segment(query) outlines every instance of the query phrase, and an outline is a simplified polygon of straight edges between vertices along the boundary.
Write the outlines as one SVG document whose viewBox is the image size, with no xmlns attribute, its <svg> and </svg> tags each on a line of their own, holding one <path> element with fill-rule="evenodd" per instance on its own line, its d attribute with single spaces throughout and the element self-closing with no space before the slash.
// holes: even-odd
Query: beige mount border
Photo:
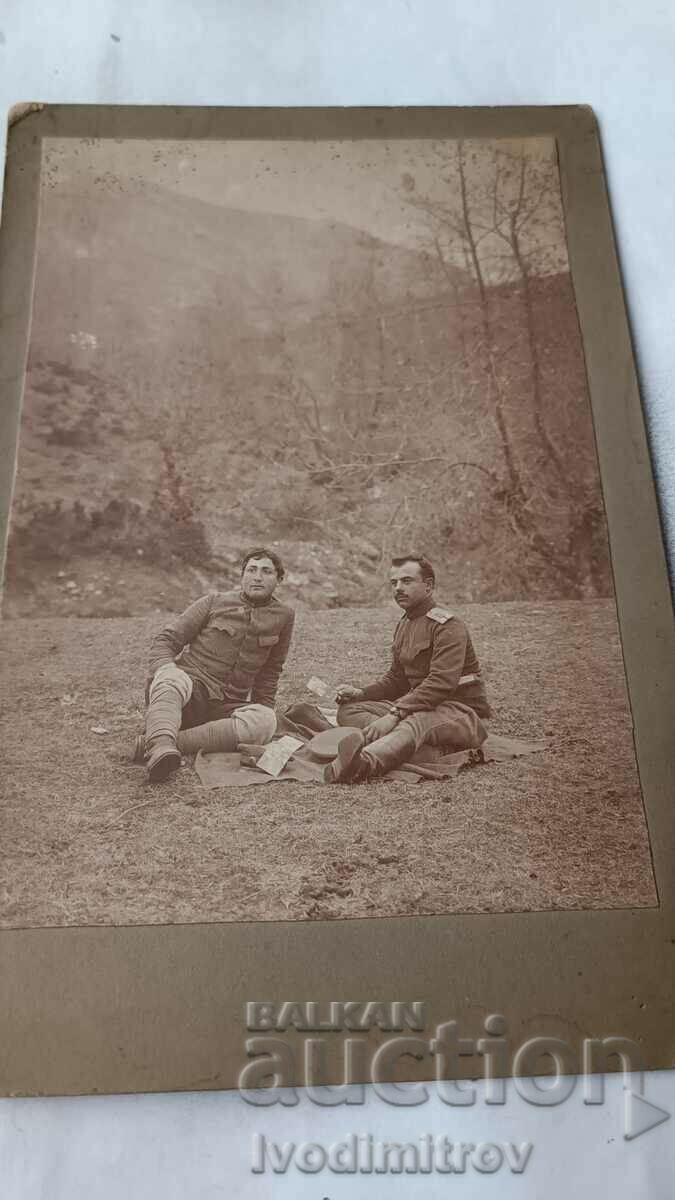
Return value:
<svg viewBox="0 0 675 1200">
<path fill-rule="evenodd" d="M 571 270 L 581 326 L 609 532 L 624 656 L 660 906 L 653 909 L 444 916 L 371 920 L 13 930 L 0 932 L 0 1094 L 43 1094 L 233 1088 L 244 1060 L 245 1003 L 250 1000 L 425 1000 L 430 1031 L 439 1022 L 457 1018 L 464 1036 L 481 1036 L 486 1013 L 504 1013 L 512 1047 L 535 1034 L 557 1034 L 575 1048 L 584 1037 L 619 1035 L 638 1041 L 650 1069 L 675 1066 L 675 1028 L 672 1017 L 675 946 L 675 633 L 659 516 L 608 205 L 596 120 L 588 107 L 485 109 L 209 109 L 51 106 L 18 117 L 9 132 L 0 260 L 0 526 L 6 532 L 30 327 L 42 143 L 44 138 L 247 139 L 556 137 Z M 340 1066 L 336 1054 L 323 1082 L 340 1082 Z M 412 1059 L 403 1059 L 401 1078 L 420 1074 Z M 475 1072 L 475 1060 L 466 1060 L 466 1074 Z"/>
</svg>

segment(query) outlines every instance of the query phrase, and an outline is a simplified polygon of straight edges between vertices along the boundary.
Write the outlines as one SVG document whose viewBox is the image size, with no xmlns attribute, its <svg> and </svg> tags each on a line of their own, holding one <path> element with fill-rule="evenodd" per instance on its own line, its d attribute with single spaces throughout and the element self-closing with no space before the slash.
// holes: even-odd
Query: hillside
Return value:
<svg viewBox="0 0 675 1200">
<path fill-rule="evenodd" d="M 335 221 L 310 220 L 273 213 L 263 214 L 223 207 L 147 184 L 142 192 L 123 196 L 101 189 L 87 196 L 59 191 L 46 192 L 41 214 L 33 335 L 34 353 L 62 358 L 65 346 L 75 356 L 79 332 L 96 337 L 95 353 L 86 355 L 87 366 L 110 367 L 129 339 L 152 352 L 187 350 L 194 337 L 224 363 L 231 348 L 254 332 L 259 339 L 313 320 L 333 319 L 337 313 L 368 302 L 368 291 L 386 304 L 399 302 L 402 297 L 423 297 L 438 287 L 441 274 L 431 255 L 415 253 Z"/>
<path fill-rule="evenodd" d="M 311 606 L 367 603 L 380 594 L 389 551 L 406 544 L 427 549 L 460 599 L 608 594 L 611 589 L 604 524 L 573 293 L 567 274 L 531 280 L 540 395 L 535 396 L 522 290 L 513 284 L 489 289 L 490 363 L 486 359 L 484 315 L 463 272 L 442 270 L 435 255 L 402 248 L 340 223 L 226 209 L 148 185 L 141 193 L 80 196 L 49 189 L 42 210 L 35 301 L 7 579 L 5 614 L 127 615 L 181 602 L 205 586 L 236 579 L 235 563 L 243 546 L 272 540 L 288 556 L 294 597 Z M 171 545 L 171 531 L 186 515 L 180 545 L 195 539 L 191 554 Z M 494 379 L 498 377 L 503 416 L 497 420 Z"/>
</svg>

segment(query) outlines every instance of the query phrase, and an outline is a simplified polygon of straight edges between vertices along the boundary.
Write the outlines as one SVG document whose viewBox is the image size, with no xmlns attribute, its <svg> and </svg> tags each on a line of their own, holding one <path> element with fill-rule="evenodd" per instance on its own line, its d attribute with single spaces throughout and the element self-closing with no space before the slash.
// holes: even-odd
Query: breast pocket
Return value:
<svg viewBox="0 0 675 1200">
<path fill-rule="evenodd" d="M 263 667 L 279 640 L 279 636 L 274 634 L 260 634 L 251 640 L 251 644 L 247 646 L 247 662 L 250 658 L 250 664 L 256 671 Z"/>
<path fill-rule="evenodd" d="M 217 660 L 226 666 L 233 666 L 239 655 L 245 631 L 237 622 L 231 621 L 226 618 L 217 617 L 212 619 L 200 635 L 200 642 L 203 648 L 213 659 Z"/>
</svg>

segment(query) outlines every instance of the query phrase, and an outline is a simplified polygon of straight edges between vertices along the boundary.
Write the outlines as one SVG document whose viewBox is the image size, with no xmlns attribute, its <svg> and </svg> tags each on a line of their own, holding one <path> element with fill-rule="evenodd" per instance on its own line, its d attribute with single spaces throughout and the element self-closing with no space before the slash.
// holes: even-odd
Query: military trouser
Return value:
<svg viewBox="0 0 675 1200">
<path fill-rule="evenodd" d="M 194 679 L 174 664 L 167 664 L 156 672 L 149 689 L 149 701 L 146 717 L 145 744 L 149 753 L 156 745 L 168 742 L 175 744 L 182 754 L 194 754 L 200 749 L 208 752 L 233 751 L 242 743 L 264 744 L 271 740 L 276 729 L 276 717 L 273 709 L 264 705 L 213 700 L 202 682 Z"/>
<path fill-rule="evenodd" d="M 474 709 L 462 703 L 453 701 L 441 705 L 430 711 L 415 711 L 400 721 L 392 732 L 369 744 L 366 748 L 368 755 L 378 760 L 383 768 L 390 769 L 409 759 L 424 746 L 431 746 L 447 753 L 480 747 L 487 737 L 487 729 Z M 338 726 L 352 726 L 362 729 L 391 711 L 390 704 L 379 701 L 352 701 L 338 707 Z"/>
</svg>

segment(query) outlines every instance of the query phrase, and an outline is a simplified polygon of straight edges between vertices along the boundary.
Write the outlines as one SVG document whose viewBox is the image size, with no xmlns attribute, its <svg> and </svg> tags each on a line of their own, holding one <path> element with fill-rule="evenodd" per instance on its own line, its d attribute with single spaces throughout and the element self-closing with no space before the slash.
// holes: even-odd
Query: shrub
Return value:
<svg viewBox="0 0 675 1200">
<path fill-rule="evenodd" d="M 22 524 L 12 526 L 8 547 L 7 564 L 7 579 L 16 578 L 32 563 L 67 561 L 76 557 L 112 554 L 131 561 L 141 556 L 145 562 L 167 567 L 177 560 L 195 566 L 210 563 L 212 552 L 203 522 L 197 517 L 188 482 L 178 471 L 172 453 L 168 450 L 163 453 L 163 472 L 157 489 L 149 505 L 145 507 L 128 498 L 114 498 L 99 508 L 88 509 L 78 500 L 66 508 L 61 500 L 40 503 Z"/>
<path fill-rule="evenodd" d="M 7 565 L 8 578 L 16 577 L 33 562 L 62 562 L 73 558 L 111 554 L 131 561 L 141 557 L 147 562 L 167 567 L 176 560 L 195 565 L 203 565 L 211 560 L 211 551 L 203 523 L 193 518 L 178 520 L 155 500 L 146 508 L 128 499 L 112 499 L 100 509 L 87 510 L 78 500 L 70 507 L 64 507 L 61 501 L 40 504 L 23 525 L 13 526 L 8 544 Z"/>
</svg>

